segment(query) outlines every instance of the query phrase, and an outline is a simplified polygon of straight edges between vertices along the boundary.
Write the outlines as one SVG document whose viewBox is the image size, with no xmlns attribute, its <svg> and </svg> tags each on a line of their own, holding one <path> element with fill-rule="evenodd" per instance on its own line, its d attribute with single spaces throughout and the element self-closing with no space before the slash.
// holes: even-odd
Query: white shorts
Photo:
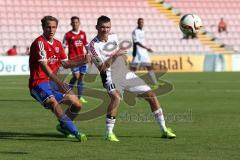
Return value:
<svg viewBox="0 0 240 160">
<path fill-rule="evenodd" d="M 132 63 L 133 66 L 141 65 L 142 66 L 151 66 L 151 62 L 148 52 L 144 49 L 145 50 L 141 50 L 141 52 L 138 52 L 137 50 L 136 56 L 133 58 Z"/>
<path fill-rule="evenodd" d="M 122 94 L 125 92 L 123 91 L 128 91 L 137 94 L 142 94 L 151 90 L 151 88 L 140 78 L 133 72 L 128 72 L 124 77 L 120 79 L 121 78 L 114 79 L 114 76 L 113 78 L 113 82 L 115 83 L 107 83 L 106 82 L 105 87 L 109 93 L 117 89 Z"/>
</svg>

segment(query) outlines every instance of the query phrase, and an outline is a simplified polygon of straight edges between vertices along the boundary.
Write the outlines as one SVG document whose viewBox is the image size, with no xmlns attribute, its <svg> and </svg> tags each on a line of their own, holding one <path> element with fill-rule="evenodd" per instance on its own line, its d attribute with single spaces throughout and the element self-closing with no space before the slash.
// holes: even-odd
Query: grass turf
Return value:
<svg viewBox="0 0 240 160">
<path fill-rule="evenodd" d="M 54 129 L 57 123 L 56 119 L 50 111 L 46 110 L 29 95 L 27 85 L 28 77 L 24 76 L 5 76 L 0 78 L 0 86 L 1 90 L 0 97 L 0 159 L 5 160 L 22 159 L 27 160 L 32 159 L 36 160 L 51 159 L 69 159 L 73 160 L 84 159 L 142 159 L 201 160 L 239 159 L 239 152 L 240 148 L 238 136 L 240 132 L 239 99 L 240 88 L 239 73 L 168 73 L 162 78 L 174 84 L 174 89 L 171 93 L 164 95 L 158 97 L 165 112 L 168 126 L 175 130 L 177 134 L 177 138 L 172 140 L 161 139 L 158 126 L 152 117 L 147 103 L 142 100 L 138 100 L 136 106 L 132 107 L 127 106 L 123 101 L 121 105 L 115 131 L 121 141 L 118 143 L 111 143 L 103 140 L 105 125 L 105 120 L 104 116 L 89 121 L 81 122 L 76 122 L 77 126 L 88 135 L 89 140 L 84 143 L 77 142 L 73 139 L 69 139 L 65 138 Z M 97 106 L 100 101 L 87 97 L 89 103 L 85 105 L 85 111 Z M 89 87 L 102 88 L 99 78 L 95 84 L 87 84 Z"/>
</svg>

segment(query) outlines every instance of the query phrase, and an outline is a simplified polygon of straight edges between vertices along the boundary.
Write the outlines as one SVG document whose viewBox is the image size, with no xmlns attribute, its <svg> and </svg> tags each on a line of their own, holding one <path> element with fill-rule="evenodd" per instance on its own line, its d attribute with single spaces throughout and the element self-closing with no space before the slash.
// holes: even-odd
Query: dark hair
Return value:
<svg viewBox="0 0 240 160">
<path fill-rule="evenodd" d="M 55 21 L 58 27 L 58 19 L 52 16 L 44 16 L 41 20 L 42 25 L 43 29 L 47 24 L 48 21 Z"/>
<path fill-rule="evenodd" d="M 71 23 L 74 19 L 78 19 L 76 20 L 80 21 L 80 18 L 76 16 L 72 16 L 71 19 Z"/>
<path fill-rule="evenodd" d="M 112 20 L 108 17 L 103 15 L 101 16 L 97 19 L 97 26 L 98 26 L 102 23 L 106 23 L 111 21 Z"/>
<path fill-rule="evenodd" d="M 141 21 L 139 20 L 145 20 L 142 18 L 138 18 L 137 22 Z"/>
</svg>

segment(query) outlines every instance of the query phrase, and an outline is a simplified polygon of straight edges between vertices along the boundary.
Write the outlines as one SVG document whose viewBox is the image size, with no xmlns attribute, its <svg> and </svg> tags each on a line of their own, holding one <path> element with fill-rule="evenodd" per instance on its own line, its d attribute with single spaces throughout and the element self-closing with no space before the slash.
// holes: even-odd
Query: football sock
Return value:
<svg viewBox="0 0 240 160">
<path fill-rule="evenodd" d="M 83 90 L 84 84 L 82 80 L 78 80 L 77 86 L 78 84 L 77 89 L 78 87 L 78 98 L 80 98 L 82 96 L 83 92 Z"/>
<path fill-rule="evenodd" d="M 63 114 L 60 119 L 59 121 L 62 128 L 63 127 L 65 129 L 67 129 L 71 134 L 76 135 L 78 133 L 78 129 L 77 128 L 74 124 L 72 120 L 65 114 Z"/>
<path fill-rule="evenodd" d="M 72 89 L 77 79 L 74 77 L 72 77 L 69 83 L 69 85 Z"/>
<path fill-rule="evenodd" d="M 155 118 L 159 125 L 161 130 L 164 131 L 168 130 L 167 129 L 165 125 L 165 122 L 163 112 L 161 108 L 157 109 L 157 110 L 153 112 Z"/>
<path fill-rule="evenodd" d="M 107 115 L 106 120 L 106 132 L 111 134 L 112 132 L 113 134 L 113 130 L 116 119 L 114 116 Z"/>
<path fill-rule="evenodd" d="M 148 76 L 149 76 L 153 84 L 157 84 L 157 80 L 154 72 L 152 70 L 148 72 Z"/>
</svg>

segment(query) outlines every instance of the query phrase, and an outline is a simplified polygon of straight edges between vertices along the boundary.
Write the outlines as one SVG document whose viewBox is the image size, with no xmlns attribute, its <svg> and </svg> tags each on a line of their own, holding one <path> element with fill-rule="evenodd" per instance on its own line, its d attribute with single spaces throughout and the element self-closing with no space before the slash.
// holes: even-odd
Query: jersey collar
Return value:
<svg viewBox="0 0 240 160">
<path fill-rule="evenodd" d="M 76 35 L 80 33 L 80 30 L 76 32 L 72 30 L 71 32 Z"/>
<path fill-rule="evenodd" d="M 42 36 L 47 42 L 48 43 L 51 45 L 53 45 L 54 40 L 54 38 L 52 42 L 48 41 L 44 36 L 43 34 Z"/>
</svg>

